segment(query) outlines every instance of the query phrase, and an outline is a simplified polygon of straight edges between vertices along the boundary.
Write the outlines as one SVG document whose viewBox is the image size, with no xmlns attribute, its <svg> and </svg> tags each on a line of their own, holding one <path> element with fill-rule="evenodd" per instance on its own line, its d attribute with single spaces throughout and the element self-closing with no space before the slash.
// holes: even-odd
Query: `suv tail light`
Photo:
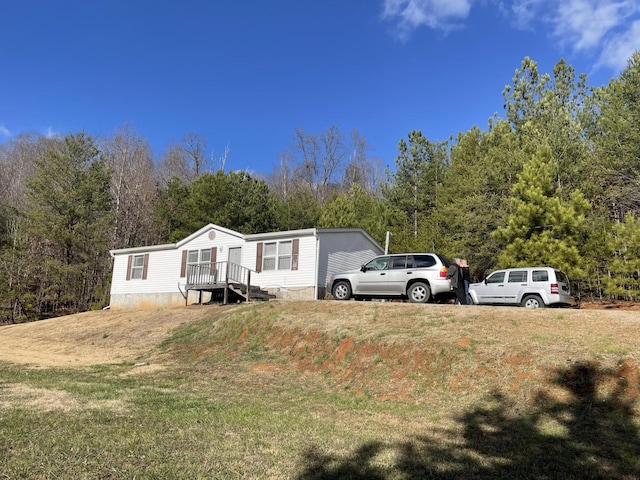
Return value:
<svg viewBox="0 0 640 480">
<path fill-rule="evenodd" d="M 551 294 L 559 294 L 559 287 L 557 283 L 553 283 L 550 285 L 551 289 Z"/>
<path fill-rule="evenodd" d="M 445 267 L 442 267 L 439 274 L 440 278 L 446 278 L 447 270 L 449 270 Z M 557 285 L 556 286 L 557 288 Z"/>
</svg>

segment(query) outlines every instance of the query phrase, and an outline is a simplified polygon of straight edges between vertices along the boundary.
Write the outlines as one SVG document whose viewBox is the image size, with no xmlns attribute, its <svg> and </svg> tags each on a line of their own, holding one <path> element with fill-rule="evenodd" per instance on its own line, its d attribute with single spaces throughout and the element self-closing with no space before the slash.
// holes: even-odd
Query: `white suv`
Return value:
<svg viewBox="0 0 640 480">
<path fill-rule="evenodd" d="M 445 275 L 450 262 L 445 256 L 433 253 L 404 253 L 385 255 L 376 257 L 364 265 L 360 269 L 332 275 L 329 279 L 327 291 L 332 293 L 333 297 L 338 300 L 347 300 L 353 297 L 357 299 L 368 298 L 407 298 L 413 303 L 426 303 L 434 296 L 445 293 L 450 295 L 450 287 Z"/>
<path fill-rule="evenodd" d="M 474 304 L 496 304 L 519 305 L 528 308 L 540 308 L 553 305 L 574 305 L 576 300 L 571 296 L 569 280 L 564 272 L 548 267 L 534 267 L 530 268 L 513 268 L 496 271 L 492 273 L 481 283 L 474 283 L 469 286 L 469 293 Z"/>
</svg>

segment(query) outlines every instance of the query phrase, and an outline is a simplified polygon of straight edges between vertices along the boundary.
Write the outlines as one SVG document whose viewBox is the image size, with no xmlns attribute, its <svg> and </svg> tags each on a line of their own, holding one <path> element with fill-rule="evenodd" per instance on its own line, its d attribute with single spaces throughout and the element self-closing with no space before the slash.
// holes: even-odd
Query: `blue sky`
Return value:
<svg viewBox="0 0 640 480">
<path fill-rule="evenodd" d="M 540 72 L 550 72 L 560 57 L 588 76 L 591 85 L 602 85 L 622 70 L 634 49 L 640 49 L 640 0 L 209 0 L 0 0 L 0 144 L 26 131 L 54 135 L 81 131 L 107 137 L 128 122 L 150 143 L 156 158 L 190 131 L 206 137 L 211 155 L 218 157 L 228 147 L 227 169 L 244 169 L 265 174 L 272 171 L 281 152 L 290 148 L 296 127 L 317 134 L 336 124 L 345 135 L 355 127 L 369 140 L 369 156 L 381 158 L 384 165 L 394 163 L 398 141 L 415 128 L 432 140 L 442 140 L 477 125 L 484 130 L 491 115 L 503 113 L 502 91 L 526 55 L 538 62 Z"/>
</svg>

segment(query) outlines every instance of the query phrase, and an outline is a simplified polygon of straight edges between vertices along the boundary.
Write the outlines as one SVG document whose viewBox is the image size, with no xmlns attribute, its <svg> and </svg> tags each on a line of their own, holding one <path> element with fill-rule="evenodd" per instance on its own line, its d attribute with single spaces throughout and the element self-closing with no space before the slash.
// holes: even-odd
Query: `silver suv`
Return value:
<svg viewBox="0 0 640 480">
<path fill-rule="evenodd" d="M 338 300 L 347 300 L 353 297 L 357 299 L 368 298 L 407 298 L 413 303 L 426 303 L 434 296 L 445 293 L 450 294 L 450 287 L 445 275 L 450 262 L 445 256 L 433 253 L 404 253 L 379 256 L 364 264 L 360 269 L 332 275 L 329 279 L 328 290 Z"/>
<path fill-rule="evenodd" d="M 554 305 L 574 305 L 576 300 L 571 296 L 569 280 L 565 272 L 549 267 L 533 267 L 529 268 L 514 268 L 495 271 L 485 278 L 482 283 L 474 283 L 469 286 L 469 293 L 474 304 L 497 304 L 518 305 L 528 308 L 541 308 Z"/>
</svg>

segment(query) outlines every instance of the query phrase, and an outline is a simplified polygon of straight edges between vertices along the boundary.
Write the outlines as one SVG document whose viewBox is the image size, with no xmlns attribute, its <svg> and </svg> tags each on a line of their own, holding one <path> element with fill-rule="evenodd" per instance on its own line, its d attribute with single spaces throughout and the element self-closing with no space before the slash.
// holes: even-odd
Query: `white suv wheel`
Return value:
<svg viewBox="0 0 640 480">
<path fill-rule="evenodd" d="M 338 282 L 335 286 L 333 290 L 333 295 L 336 300 L 348 300 L 351 296 L 351 288 L 347 282 L 341 281 L 343 282 Z"/>
<path fill-rule="evenodd" d="M 544 308 L 545 306 L 541 298 L 536 295 L 528 295 L 523 299 L 521 303 L 523 307 L 528 308 Z"/>
<path fill-rule="evenodd" d="M 426 303 L 430 299 L 431 293 L 429 287 L 424 283 L 419 282 L 415 283 L 409 287 L 408 294 L 409 300 L 413 303 Z"/>
</svg>

